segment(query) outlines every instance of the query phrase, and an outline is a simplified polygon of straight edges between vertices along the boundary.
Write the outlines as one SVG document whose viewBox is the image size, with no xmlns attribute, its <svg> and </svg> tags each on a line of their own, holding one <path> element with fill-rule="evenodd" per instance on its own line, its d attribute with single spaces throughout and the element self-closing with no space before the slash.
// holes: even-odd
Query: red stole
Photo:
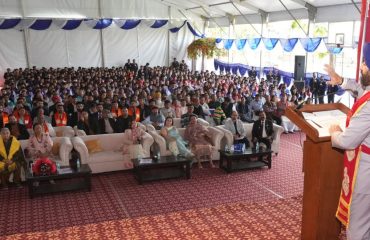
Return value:
<svg viewBox="0 0 370 240">
<path fill-rule="evenodd" d="M 57 127 L 58 126 L 66 126 L 67 124 L 67 115 L 64 111 L 63 114 L 60 115 L 57 111 L 54 116 L 55 122 Z"/>
<path fill-rule="evenodd" d="M 361 145 L 353 150 L 349 150 L 345 151 L 344 158 L 344 171 L 343 176 L 342 187 L 338 206 L 336 216 L 339 220 L 344 226 L 348 227 L 349 223 L 350 209 L 352 197 L 353 190 L 356 182 L 358 165 L 360 160 L 361 151 L 370 154 L 370 150 L 366 145 Z M 351 117 L 357 114 L 362 108 L 370 99 L 370 92 L 368 92 L 357 100 L 354 104 L 351 110 L 347 113 L 346 127 L 348 127 L 350 122 Z"/>
</svg>

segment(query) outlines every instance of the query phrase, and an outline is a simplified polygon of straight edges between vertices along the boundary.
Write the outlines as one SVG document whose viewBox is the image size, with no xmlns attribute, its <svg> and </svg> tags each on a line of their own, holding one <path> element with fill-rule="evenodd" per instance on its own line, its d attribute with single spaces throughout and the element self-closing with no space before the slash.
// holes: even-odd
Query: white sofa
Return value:
<svg viewBox="0 0 370 240">
<path fill-rule="evenodd" d="M 57 137 L 70 137 L 68 138 L 75 136 L 75 131 L 72 127 L 68 126 L 62 126 L 58 127 L 53 127 L 53 130 L 55 131 L 50 131 L 49 133 L 52 138 Z M 28 131 L 31 137 L 34 133 L 33 132 L 33 129 L 28 129 Z"/>
<path fill-rule="evenodd" d="M 116 133 L 112 134 L 91 135 L 81 136 L 77 136 L 72 139 L 72 143 L 75 149 L 80 153 L 81 161 L 84 164 L 88 163 L 93 173 L 107 172 L 128 169 L 127 165 L 124 164 L 125 161 L 130 161 L 130 155 L 126 154 L 124 155 L 122 151 L 124 135 L 126 133 Z M 150 148 L 154 141 L 151 135 L 147 133 L 144 134 L 142 144 L 144 152 L 144 157 L 150 157 Z M 86 146 L 85 141 L 94 140 L 98 138 L 102 151 L 94 153 L 89 154 L 88 150 Z"/>
<path fill-rule="evenodd" d="M 212 141 L 212 146 L 214 146 L 214 149 L 212 153 L 211 158 L 213 160 L 218 160 L 220 159 L 220 155 L 219 153 L 221 141 L 224 136 L 224 134 L 221 130 L 214 127 L 208 126 L 210 127 L 207 127 L 210 132 Z M 160 152 L 161 156 L 169 156 L 173 154 L 167 149 L 167 148 L 165 139 L 159 134 L 160 130 L 155 130 L 153 131 L 148 131 L 152 136 L 155 142 L 159 145 L 160 149 Z M 179 132 L 180 136 L 184 137 L 185 129 L 186 128 L 177 128 Z"/>
<path fill-rule="evenodd" d="M 284 130 L 282 127 L 276 124 L 273 124 L 273 128 L 274 132 L 273 137 L 273 141 L 271 146 L 271 150 L 277 155 L 279 151 L 280 140 L 280 136 Z M 226 144 L 230 147 L 233 143 L 233 136 L 231 132 L 225 128 L 224 124 L 216 127 L 224 132 L 224 138 L 221 143 L 221 147 L 224 148 Z M 243 123 L 243 126 L 246 131 L 247 135 L 246 136 L 251 144 L 252 137 L 252 133 L 253 123 Z"/>
<path fill-rule="evenodd" d="M 182 127 L 181 124 L 181 118 L 173 118 L 173 126 L 174 126 L 178 129 L 180 129 Z M 197 122 L 202 125 L 206 127 L 210 126 L 210 124 L 205 120 L 201 118 L 197 118 Z M 154 126 L 151 124 L 146 124 L 146 129 L 148 132 L 153 131 L 155 130 Z"/>
<path fill-rule="evenodd" d="M 59 144 L 59 153 L 58 155 L 54 155 L 50 158 L 53 160 L 57 162 L 62 166 L 68 166 L 69 164 L 69 160 L 70 152 L 72 151 L 73 147 L 71 140 L 67 137 L 53 137 L 52 139 L 54 144 Z M 20 143 L 23 151 L 27 148 L 28 144 L 28 140 L 20 140 Z"/>
</svg>

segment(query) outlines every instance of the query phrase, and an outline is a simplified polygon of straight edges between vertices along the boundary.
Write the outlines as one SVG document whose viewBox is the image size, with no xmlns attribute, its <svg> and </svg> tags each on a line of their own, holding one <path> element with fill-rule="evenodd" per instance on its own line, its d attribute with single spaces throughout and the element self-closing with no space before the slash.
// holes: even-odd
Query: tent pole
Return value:
<svg viewBox="0 0 370 240">
<path fill-rule="evenodd" d="M 169 18 L 167 34 L 167 47 L 168 51 L 167 58 L 167 65 L 170 66 L 171 60 L 170 61 L 171 57 L 171 41 L 170 43 L 171 37 L 170 32 L 169 30 L 172 18 L 171 13 L 171 6 L 168 6 L 168 14 Z"/>
<path fill-rule="evenodd" d="M 29 52 L 29 48 L 27 40 L 26 31 L 26 29 L 21 29 L 23 37 L 25 50 L 26 63 L 28 68 L 30 68 L 30 63 Z M 22 19 L 26 18 L 25 17 L 24 7 L 23 0 L 18 1 L 20 2 L 22 14 Z"/>
<path fill-rule="evenodd" d="M 100 29 L 100 40 L 101 54 L 102 62 L 101 60 L 102 66 L 103 67 L 105 67 L 105 59 L 104 48 L 103 33 L 103 29 Z M 99 5 L 98 11 L 99 13 L 99 18 L 102 19 L 101 2 L 101 0 L 98 1 Z"/>
</svg>

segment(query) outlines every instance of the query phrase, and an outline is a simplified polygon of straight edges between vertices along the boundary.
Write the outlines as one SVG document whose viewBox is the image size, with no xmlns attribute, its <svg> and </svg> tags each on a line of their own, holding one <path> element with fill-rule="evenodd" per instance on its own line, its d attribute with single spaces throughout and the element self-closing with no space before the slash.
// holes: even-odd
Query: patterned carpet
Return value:
<svg viewBox="0 0 370 240">
<path fill-rule="evenodd" d="M 15 235 L 19 239 L 38 236 L 48 238 L 66 238 L 73 235 L 81 237 L 81 232 L 94 232 L 94 229 L 99 229 L 99 239 L 107 238 L 104 234 L 121 234 L 123 230 L 130 239 L 148 239 L 147 234 L 151 233 L 154 239 L 161 238 L 181 239 L 191 237 L 192 239 L 203 238 L 237 238 L 248 236 L 253 239 L 296 239 L 299 235 L 301 212 L 301 201 L 299 197 L 302 193 L 303 186 L 302 161 L 302 150 L 300 144 L 300 133 L 282 135 L 279 155 L 273 158 L 272 169 L 266 168 L 227 174 L 218 168 L 214 169 L 208 168 L 192 170 L 192 180 L 178 179 L 153 182 L 142 185 L 138 185 L 130 172 L 120 172 L 93 176 L 92 182 L 93 186 L 92 192 L 75 192 L 42 196 L 34 199 L 28 199 L 28 189 L 12 189 L 0 192 L 0 236 Z M 163 237 L 163 233 L 170 234 L 176 234 L 174 238 L 169 235 Z M 286 222 L 293 223 L 285 228 Z M 253 223 L 251 227 L 244 227 Z M 118 240 L 123 237 L 118 235 Z"/>
<path fill-rule="evenodd" d="M 195 209 L 159 215 L 113 221 L 109 221 L 96 224 L 90 224 L 83 226 L 69 227 L 47 232 L 40 232 L 20 234 L 9 236 L 3 239 L 117 239 L 251 239 L 255 240 L 260 239 L 299 239 L 300 235 L 300 224 L 301 198 L 291 198 L 278 201 L 253 204 L 237 203 L 210 208 Z"/>
</svg>

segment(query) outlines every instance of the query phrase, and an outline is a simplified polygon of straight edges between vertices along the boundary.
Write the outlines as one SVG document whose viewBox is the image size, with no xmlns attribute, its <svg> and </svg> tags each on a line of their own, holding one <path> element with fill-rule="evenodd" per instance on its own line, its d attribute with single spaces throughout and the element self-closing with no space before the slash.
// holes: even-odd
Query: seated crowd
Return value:
<svg viewBox="0 0 370 240">
<path fill-rule="evenodd" d="M 33 156 L 47 155 L 52 145 L 51 137 L 57 136 L 53 127 L 68 126 L 84 131 L 88 135 L 119 133 L 129 130 L 132 137 L 127 140 L 127 146 L 140 140 L 141 133 L 136 123 L 151 124 L 166 139 L 169 150 L 175 154 L 181 154 L 185 156 L 195 155 L 198 160 L 208 156 L 211 150 L 207 129 L 197 123 L 196 118 L 202 118 L 212 126 L 225 124 L 226 129 L 232 131 L 236 143 L 243 143 L 248 147 L 250 142 L 264 141 L 268 147 L 271 143 L 272 127 L 273 122 L 283 126 L 286 132 L 295 130 L 284 125 L 283 115 L 287 106 L 299 104 L 303 101 L 310 101 L 311 93 L 309 88 L 300 91 L 293 85 L 289 91 L 285 84 L 276 85 L 278 76 L 269 75 L 268 80 L 256 80 L 256 73 L 253 68 L 249 73 L 249 78 L 227 73 L 218 75 L 210 71 L 191 72 L 183 60 L 180 64 L 175 58 L 170 67 L 152 67 L 148 64 L 138 67 L 135 61 L 128 61 L 124 67 L 98 68 L 36 68 L 7 70 L 4 76 L 5 84 L 0 93 L 0 125 L 3 129 L 2 134 L 3 143 L 0 147 L 1 156 L 0 171 L 4 176 L 14 170 L 19 158 L 14 152 L 18 145 L 12 148 L 17 140 L 29 139 L 29 154 Z M 187 128 L 184 140 L 173 126 L 173 118 L 181 118 L 181 127 Z M 241 122 L 254 123 L 253 132 L 253 139 L 247 139 Z M 10 159 L 7 154 L 12 154 L 14 160 Z M 29 136 L 33 131 L 35 136 Z"/>
</svg>

